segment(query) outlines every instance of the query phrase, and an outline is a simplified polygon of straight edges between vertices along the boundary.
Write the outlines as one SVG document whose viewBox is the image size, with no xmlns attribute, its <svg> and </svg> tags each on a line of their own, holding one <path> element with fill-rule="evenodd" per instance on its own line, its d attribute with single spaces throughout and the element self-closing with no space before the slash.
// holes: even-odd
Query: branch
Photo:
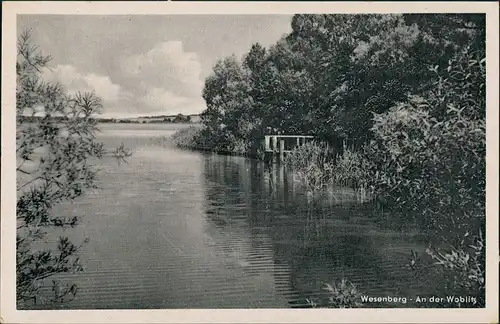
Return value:
<svg viewBox="0 0 500 324">
<path fill-rule="evenodd" d="M 30 172 L 32 173 L 22 170 L 23 169 L 19 169 L 15 170 L 18 171 L 24 174 L 29 175 L 33 174 L 35 172 Z"/>
<path fill-rule="evenodd" d="M 17 188 L 17 192 L 18 191 L 22 189 L 28 185 L 39 179 L 45 179 L 41 176 L 38 176 L 27 182 L 21 186 Z M 22 171 L 20 170 L 18 169 L 18 171 Z"/>
<path fill-rule="evenodd" d="M 20 49 L 19 54 L 22 55 L 27 63 L 28 64 L 33 68 L 37 70 L 40 73 L 42 73 L 40 69 L 39 69 L 32 63 L 31 62 L 29 56 L 30 55 L 23 52 L 25 51 L 21 50 Z"/>
</svg>

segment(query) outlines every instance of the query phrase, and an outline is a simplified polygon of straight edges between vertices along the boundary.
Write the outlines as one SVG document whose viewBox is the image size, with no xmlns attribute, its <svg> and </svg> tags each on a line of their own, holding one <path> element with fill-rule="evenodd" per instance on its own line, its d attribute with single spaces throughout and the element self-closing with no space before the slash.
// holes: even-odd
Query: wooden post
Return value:
<svg viewBox="0 0 500 324">
<path fill-rule="evenodd" d="M 274 163 L 278 161 L 276 161 L 278 156 L 277 155 L 278 147 L 277 138 L 278 137 L 274 136 L 272 138 L 272 162 Z"/>
<path fill-rule="evenodd" d="M 265 151 L 269 150 L 270 138 L 269 136 L 265 136 L 264 143 L 264 149 Z"/>
<path fill-rule="evenodd" d="M 300 146 L 300 137 L 297 137 L 296 139 L 297 143 L 297 147 Z"/>
<path fill-rule="evenodd" d="M 261 142 L 261 154 L 262 155 L 256 154 L 260 156 L 256 157 L 260 160 L 265 162 L 266 160 L 266 142 L 264 138 Z"/>
<path fill-rule="evenodd" d="M 284 176 L 285 176 L 284 170 L 284 166 L 281 164 L 279 165 L 278 166 L 277 172 L 278 174 L 278 182 L 279 188 L 278 186 L 279 191 L 278 191 L 280 202 L 282 198 L 283 199 L 285 192 L 285 180 Z"/>
<path fill-rule="evenodd" d="M 284 140 L 280 140 L 279 154 L 280 162 L 281 163 L 283 162 L 284 158 L 285 141 Z"/>
</svg>

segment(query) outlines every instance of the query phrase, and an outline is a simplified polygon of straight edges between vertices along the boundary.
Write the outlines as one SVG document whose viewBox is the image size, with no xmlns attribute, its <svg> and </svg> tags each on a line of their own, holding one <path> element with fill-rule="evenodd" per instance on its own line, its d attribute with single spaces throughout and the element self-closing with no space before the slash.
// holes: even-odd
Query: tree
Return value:
<svg viewBox="0 0 500 324">
<path fill-rule="evenodd" d="M 209 138 L 208 148 L 219 151 L 232 151 L 239 145 L 239 153 L 244 154 L 247 149 L 243 143 L 253 126 L 251 112 L 253 103 L 252 99 L 249 95 L 249 80 L 247 71 L 244 69 L 238 59 L 233 55 L 217 62 L 214 68 L 214 73 L 206 79 L 203 94 L 207 108 L 201 115 L 205 128 L 201 131 Z"/>
<path fill-rule="evenodd" d="M 365 39 L 359 38 L 358 45 L 352 55 L 351 71 L 345 75 L 345 91 L 340 91 L 335 119 L 336 127 L 347 139 L 360 146 L 370 140 L 372 134 L 369 130 L 373 126 L 372 113 L 383 113 L 399 102 L 406 101 L 409 95 L 426 91 L 434 87 L 434 72 L 428 68 L 437 66 L 446 67 L 449 61 L 462 48 L 473 45 L 477 48 L 481 48 L 482 30 L 480 15 L 434 15 L 371 15 L 366 24 L 370 27 Z"/>
<path fill-rule="evenodd" d="M 16 144 L 17 164 L 17 204 L 16 208 L 17 230 L 16 246 L 17 266 L 17 299 L 19 308 L 28 307 L 31 303 L 46 302 L 61 302 L 73 298 L 77 290 L 76 285 L 62 285 L 56 281 L 52 281 L 53 296 L 46 296 L 40 292 L 47 286 L 47 280 L 57 274 L 83 271 L 76 252 L 82 245 L 73 244 L 67 237 L 60 236 L 57 246 L 43 246 L 43 241 L 49 230 L 53 235 L 58 229 L 76 226 L 81 218 L 55 215 L 50 211 L 55 204 L 65 201 L 70 201 L 84 194 L 87 189 L 94 188 L 97 172 L 90 162 L 91 158 L 101 158 L 107 153 L 102 144 L 96 141 L 97 123 L 95 116 L 102 108 L 101 99 L 93 93 L 78 93 L 71 95 L 66 92 L 61 85 L 43 81 L 43 70 L 48 68 L 51 57 L 43 55 L 36 45 L 31 44 L 31 31 L 24 31 L 18 40 L 17 47 L 16 111 L 17 115 Z M 110 153 L 118 158 L 123 159 L 131 153 L 122 146 Z M 28 115 L 32 118 L 22 118 Z"/>
<path fill-rule="evenodd" d="M 414 15 L 372 14 L 350 15 L 322 15 L 300 14 L 293 17 L 291 23 L 292 31 L 267 49 L 258 43 L 254 44 L 244 58 L 242 66 L 234 56 L 218 63 L 214 68 L 214 75 L 208 78 L 205 85 L 207 104 L 204 121 L 214 142 L 227 143 L 235 139 L 246 141 L 247 147 L 255 147 L 264 133 L 293 133 L 312 134 L 330 143 L 338 151 L 342 151 L 344 142 L 359 148 L 372 139 L 373 113 L 382 114 L 398 103 L 406 101 L 409 95 L 426 91 L 434 87 L 434 73 L 428 67 L 445 66 L 458 50 L 468 46 L 474 49 L 484 47 L 484 15 Z M 222 124 L 223 131 L 214 126 Z"/>
</svg>

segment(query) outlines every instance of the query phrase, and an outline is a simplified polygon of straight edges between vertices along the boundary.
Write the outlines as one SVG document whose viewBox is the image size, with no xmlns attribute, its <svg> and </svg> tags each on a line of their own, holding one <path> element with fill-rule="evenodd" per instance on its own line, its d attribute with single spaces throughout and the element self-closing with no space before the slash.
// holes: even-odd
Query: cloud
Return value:
<svg viewBox="0 0 500 324">
<path fill-rule="evenodd" d="M 199 57 L 196 53 L 188 52 L 184 52 L 182 42 L 178 41 L 169 41 L 160 43 L 146 53 L 132 56 L 123 60 L 122 65 L 124 72 L 128 73 L 131 77 L 144 81 L 145 85 L 166 89 L 181 96 L 190 97 L 200 96 L 203 85 L 201 78 L 201 65 Z"/>
<path fill-rule="evenodd" d="M 199 113 L 205 108 L 205 103 L 202 97 L 203 81 L 201 77 L 202 69 L 200 59 L 197 53 L 184 51 L 182 41 L 169 41 L 159 43 L 146 52 L 118 59 L 118 71 L 113 71 L 113 82 L 109 76 L 80 71 L 72 65 L 59 65 L 44 74 L 45 79 L 61 83 L 71 93 L 78 91 L 95 91 L 97 95 L 103 99 L 103 116 L 109 116 L 118 117 L 163 114 L 190 114 Z"/>
<path fill-rule="evenodd" d="M 115 103 L 123 99 L 125 99 L 130 96 L 124 91 L 120 85 L 114 84 L 108 76 L 104 76 L 91 73 L 80 73 L 76 68 L 71 65 L 58 65 L 50 71 L 44 72 L 44 77 L 48 80 L 54 82 L 58 82 L 64 86 L 70 94 L 78 91 L 83 92 L 88 92 L 95 91 L 96 94 L 103 99 L 104 103 L 111 104 Z"/>
<path fill-rule="evenodd" d="M 201 96 L 203 87 L 203 81 L 201 77 L 202 69 L 200 59 L 197 53 L 184 51 L 182 42 L 178 41 L 160 42 L 150 50 L 144 53 L 124 58 L 121 63 L 122 70 L 124 79 L 136 88 L 138 103 L 143 105 L 140 110 L 147 112 L 157 111 L 162 114 L 193 113 L 198 113 L 204 108 L 204 102 Z"/>
</svg>

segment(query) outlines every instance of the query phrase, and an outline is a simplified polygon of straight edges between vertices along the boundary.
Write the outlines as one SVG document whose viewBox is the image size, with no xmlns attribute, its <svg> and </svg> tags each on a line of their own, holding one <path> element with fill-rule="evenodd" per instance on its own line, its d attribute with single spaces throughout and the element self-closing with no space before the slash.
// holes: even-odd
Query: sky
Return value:
<svg viewBox="0 0 500 324">
<path fill-rule="evenodd" d="M 94 90 L 103 100 L 103 117 L 131 117 L 156 115 L 197 114 L 204 110 L 205 104 L 201 95 L 205 79 L 218 59 L 234 54 L 240 57 L 249 50 L 252 44 L 258 42 L 265 46 L 273 44 L 284 34 L 290 31 L 291 15 L 279 15 L 126 15 L 18 15 L 17 35 L 27 28 L 32 28 L 33 42 L 38 45 L 43 54 L 52 56 L 51 69 L 44 72 L 44 79 L 61 83 L 69 92 Z"/>
</svg>

